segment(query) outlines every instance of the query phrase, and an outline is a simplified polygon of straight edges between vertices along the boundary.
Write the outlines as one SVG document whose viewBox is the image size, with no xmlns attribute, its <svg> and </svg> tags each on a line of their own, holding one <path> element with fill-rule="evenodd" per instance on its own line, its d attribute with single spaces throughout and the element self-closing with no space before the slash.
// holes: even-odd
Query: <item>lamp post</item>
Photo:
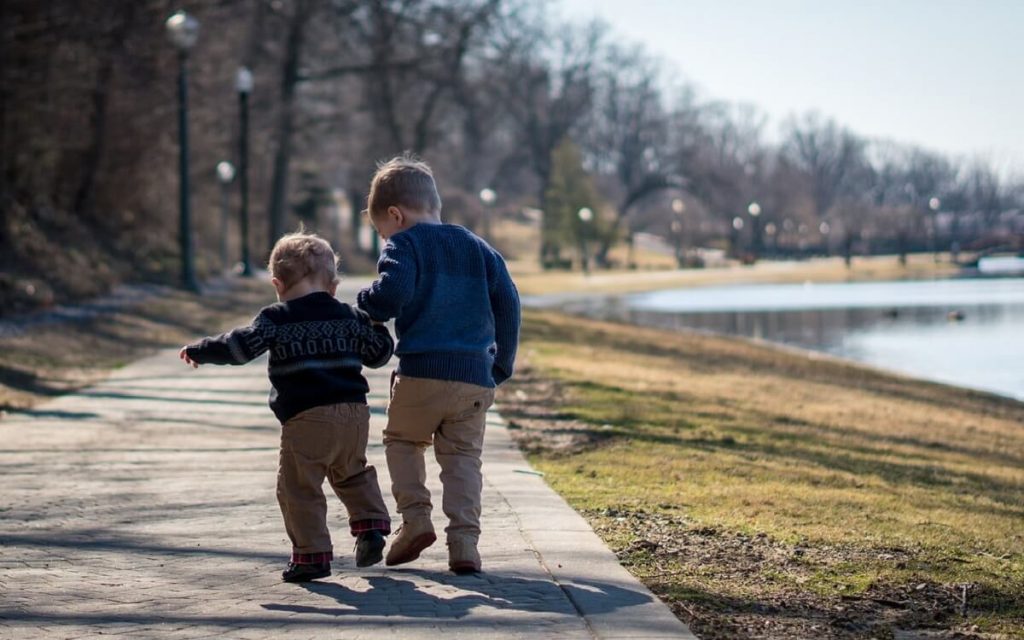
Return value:
<svg viewBox="0 0 1024 640">
<path fill-rule="evenodd" d="M 683 249 L 683 224 L 682 219 L 686 209 L 684 201 L 680 198 L 676 198 L 672 200 L 671 206 L 672 210 L 676 217 L 671 221 L 671 229 L 673 233 L 675 248 L 675 255 L 678 267 L 682 269 L 685 265 L 685 259 Z"/>
<path fill-rule="evenodd" d="M 581 264 L 584 275 L 589 275 L 589 260 L 587 242 L 587 236 L 589 224 L 593 218 L 593 213 L 591 209 L 587 207 L 579 208 L 578 217 L 581 222 L 580 234 L 579 234 L 581 250 Z"/>
<path fill-rule="evenodd" d="M 743 218 L 739 216 L 735 216 L 732 220 L 731 224 L 730 241 L 730 248 L 734 256 L 738 258 L 742 258 L 739 249 L 739 240 L 740 234 L 745 225 Z"/>
<path fill-rule="evenodd" d="M 752 231 L 753 239 L 752 239 L 754 259 L 758 258 L 762 249 L 762 244 L 760 218 L 762 211 L 761 207 L 758 202 L 754 201 L 748 205 L 748 212 L 752 219 Z"/>
<path fill-rule="evenodd" d="M 249 193 L 248 170 L 249 161 L 248 154 L 249 122 L 249 113 L 248 98 L 253 88 L 253 77 L 251 71 L 243 66 L 238 69 L 236 76 L 236 88 L 239 98 L 239 116 L 240 120 L 239 139 L 239 185 L 241 198 L 240 202 L 240 235 L 242 271 L 241 275 L 247 277 L 253 276 L 249 253 Z"/>
<path fill-rule="evenodd" d="M 778 241 L 776 236 L 778 229 L 776 224 L 772 222 L 768 222 L 763 229 L 768 238 L 769 251 L 773 258 L 777 256 Z"/>
<path fill-rule="evenodd" d="M 483 205 L 483 228 L 482 230 L 485 241 L 491 242 L 491 210 L 492 206 L 496 200 L 497 196 L 496 192 L 492 189 L 488 188 L 484 188 L 479 193 L 479 197 Z"/>
<path fill-rule="evenodd" d="M 187 64 L 188 52 L 198 39 L 199 21 L 183 11 L 178 11 L 166 20 L 165 25 L 169 38 L 178 50 L 179 68 L 178 88 L 179 116 L 179 165 L 180 181 L 179 200 L 180 204 L 179 233 L 181 260 L 181 278 L 183 287 L 192 291 L 198 291 L 199 287 L 195 275 L 191 232 L 189 180 L 187 109 Z"/>
<path fill-rule="evenodd" d="M 230 213 L 230 186 L 235 176 L 236 172 L 234 167 L 229 161 L 222 161 L 217 164 L 216 169 L 218 180 L 221 186 L 222 203 L 221 238 L 221 256 L 222 266 L 226 269 L 229 263 L 228 236 L 228 232 Z"/>
<path fill-rule="evenodd" d="M 937 244 L 937 215 L 941 205 L 941 200 L 937 197 L 931 197 L 928 202 L 928 207 L 932 214 L 928 219 L 928 236 L 929 248 L 933 254 L 933 262 L 938 263 L 940 259 Z"/>
</svg>

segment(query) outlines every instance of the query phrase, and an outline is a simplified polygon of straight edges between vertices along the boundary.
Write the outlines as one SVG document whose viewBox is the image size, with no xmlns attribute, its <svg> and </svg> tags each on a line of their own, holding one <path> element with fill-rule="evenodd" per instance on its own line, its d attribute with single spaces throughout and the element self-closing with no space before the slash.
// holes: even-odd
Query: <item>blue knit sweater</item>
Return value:
<svg viewBox="0 0 1024 640">
<path fill-rule="evenodd" d="M 499 385 L 512 375 L 519 337 L 520 307 L 518 294 L 500 254 L 473 233 L 458 225 L 421 223 L 390 237 L 378 262 L 379 279 L 358 293 L 357 304 L 375 321 L 395 319 L 400 374 L 416 377 L 458 381 L 488 387 Z"/>
</svg>

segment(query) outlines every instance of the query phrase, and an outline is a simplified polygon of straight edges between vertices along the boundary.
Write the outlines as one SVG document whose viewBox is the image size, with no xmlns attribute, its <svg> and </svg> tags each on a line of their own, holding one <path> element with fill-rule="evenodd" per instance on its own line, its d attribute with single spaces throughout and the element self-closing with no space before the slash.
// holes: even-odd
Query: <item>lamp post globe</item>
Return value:
<svg viewBox="0 0 1024 640">
<path fill-rule="evenodd" d="M 247 67 L 243 66 L 237 69 L 235 85 L 237 92 L 247 94 L 252 92 L 254 83 L 252 72 Z"/>
<path fill-rule="evenodd" d="M 216 166 L 217 177 L 222 184 L 229 184 L 233 181 L 236 172 L 234 167 L 229 161 L 221 161 Z"/>
<path fill-rule="evenodd" d="M 173 44 L 181 51 L 187 51 L 193 47 L 198 39 L 200 24 L 198 20 L 183 10 L 179 10 L 168 18 L 165 23 L 168 35 Z"/>
<path fill-rule="evenodd" d="M 188 51 L 195 45 L 198 38 L 200 25 L 197 19 L 183 11 L 178 11 L 166 20 L 165 27 L 169 38 L 178 51 L 179 66 L 178 89 L 179 135 L 179 179 L 180 183 L 179 196 L 179 238 L 181 258 L 181 278 L 183 287 L 191 291 L 200 291 L 195 275 L 192 240 L 189 175 L 187 68 Z"/>
</svg>

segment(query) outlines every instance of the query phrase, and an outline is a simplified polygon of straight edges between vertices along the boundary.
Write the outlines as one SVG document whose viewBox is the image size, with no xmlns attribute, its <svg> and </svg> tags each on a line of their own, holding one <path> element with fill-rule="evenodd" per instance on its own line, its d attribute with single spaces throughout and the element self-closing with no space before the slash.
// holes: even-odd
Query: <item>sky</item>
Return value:
<svg viewBox="0 0 1024 640">
<path fill-rule="evenodd" d="M 816 110 L 866 137 L 888 139 L 966 158 L 980 157 L 1005 172 L 1024 176 L 1024 0 L 560 0 L 560 16 L 575 21 L 600 18 L 612 25 L 612 33 L 626 41 L 640 43 L 650 53 L 664 60 L 677 78 L 694 84 L 705 98 L 757 104 L 777 124 L 790 115 Z"/>
</svg>

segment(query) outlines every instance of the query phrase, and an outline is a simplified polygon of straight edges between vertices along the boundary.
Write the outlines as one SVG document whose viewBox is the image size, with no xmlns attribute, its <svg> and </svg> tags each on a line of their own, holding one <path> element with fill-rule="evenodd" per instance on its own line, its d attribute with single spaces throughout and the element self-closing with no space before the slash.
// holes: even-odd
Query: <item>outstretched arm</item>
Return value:
<svg viewBox="0 0 1024 640">
<path fill-rule="evenodd" d="M 196 368 L 201 364 L 230 364 L 237 365 L 249 362 L 268 350 L 276 326 L 261 312 L 250 325 L 239 327 L 220 335 L 205 338 L 196 343 L 187 345 L 181 349 L 178 356 L 188 364 Z"/>
<path fill-rule="evenodd" d="M 412 297 L 416 285 L 417 271 L 414 249 L 408 241 L 398 235 L 387 242 L 378 262 L 379 278 L 368 287 L 361 290 L 357 296 L 357 306 L 368 313 L 372 320 L 382 322 L 399 316 L 402 309 Z"/>
</svg>

